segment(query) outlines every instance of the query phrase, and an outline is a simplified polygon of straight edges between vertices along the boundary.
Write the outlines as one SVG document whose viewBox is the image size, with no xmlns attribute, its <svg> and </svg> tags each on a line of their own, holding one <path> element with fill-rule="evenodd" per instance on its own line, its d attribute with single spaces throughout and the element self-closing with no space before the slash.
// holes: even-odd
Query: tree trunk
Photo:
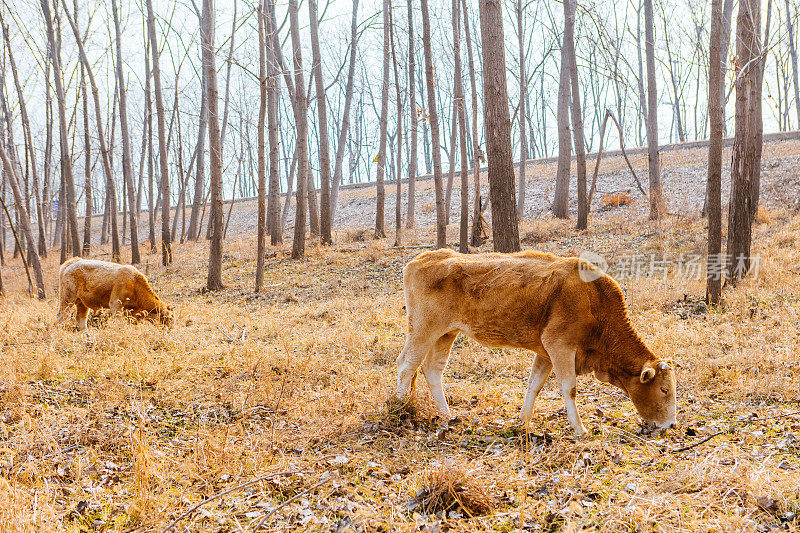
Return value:
<svg viewBox="0 0 800 533">
<path fill-rule="evenodd" d="M 708 210 L 708 234 L 707 277 L 707 300 L 709 304 L 718 305 L 721 297 L 721 283 L 723 271 L 721 260 L 721 174 L 722 168 L 723 106 L 722 83 L 721 48 L 722 21 L 721 0 L 712 0 L 709 58 L 709 83 L 708 104 L 710 124 L 710 134 L 708 154 L 707 194 Z"/>
<path fill-rule="evenodd" d="M 492 213 L 492 229 L 495 252 L 514 252 L 520 249 L 518 224 L 516 214 L 514 173 L 510 134 L 510 115 L 508 106 L 502 12 L 500 0 L 479 0 L 484 74 L 484 118 L 486 127 L 488 175 Z"/>
<path fill-rule="evenodd" d="M 81 65 L 81 85 L 83 112 L 84 155 L 84 170 L 85 186 L 84 193 L 85 205 L 84 228 L 82 255 L 88 257 L 91 250 L 91 227 L 92 209 L 91 200 L 92 196 L 91 177 L 91 150 L 89 129 L 88 106 L 88 90 L 86 86 L 84 69 Z"/>
<path fill-rule="evenodd" d="M 423 28 L 423 45 L 425 60 L 426 88 L 432 144 L 432 154 L 437 221 L 436 226 L 437 248 L 446 248 L 446 223 L 441 159 L 440 144 L 439 122 L 434 89 L 435 85 L 432 54 L 430 22 L 427 0 L 422 0 L 421 4 Z"/>
<path fill-rule="evenodd" d="M 131 264 L 137 264 L 141 262 L 138 239 L 138 215 L 136 207 L 130 138 L 128 124 L 126 87 L 122 64 L 122 52 L 120 23 L 116 0 L 112 0 L 112 8 L 115 28 L 116 58 L 116 70 L 118 89 L 118 98 L 122 147 L 123 180 L 127 193 L 129 213 L 131 251 Z"/>
<path fill-rule="evenodd" d="M 445 223 L 449 225 L 450 221 L 451 199 L 453 185 L 455 174 L 455 155 L 456 157 L 455 146 L 458 141 L 457 132 L 457 115 L 455 99 L 454 97 L 451 112 L 451 124 L 449 144 L 449 155 L 448 177 L 445 192 Z M 455 87 L 452 93 L 455 94 Z"/>
<path fill-rule="evenodd" d="M 208 134 L 210 161 L 211 210 L 210 217 L 213 229 L 209 255 L 209 264 L 206 288 L 212 291 L 224 288 L 222 281 L 222 250 L 223 230 L 222 185 L 222 149 L 218 103 L 219 98 L 218 94 L 217 75 L 215 63 L 215 48 L 214 41 L 215 23 L 214 0 L 203 0 L 201 34 L 203 69 L 206 79 L 206 95 L 208 115 Z"/>
<path fill-rule="evenodd" d="M 40 194 L 38 168 L 36 162 L 36 153 L 33 142 L 31 128 L 24 96 L 10 42 L 8 27 L 4 22 L 0 13 L 0 20 L 13 77 L 18 99 L 26 144 L 27 149 L 31 155 L 29 159 L 36 205 L 36 212 L 38 228 L 38 254 L 42 257 L 47 257 L 46 215 L 47 199 Z M 49 108 L 49 86 L 47 92 L 47 104 Z"/>
<path fill-rule="evenodd" d="M 730 43 L 732 13 L 733 15 L 734 0 L 723 0 L 723 7 L 722 45 L 721 52 L 722 78 L 723 110 L 723 135 L 727 135 L 727 128 L 725 116 L 726 111 L 727 97 L 726 87 L 727 65 L 728 52 Z"/>
<path fill-rule="evenodd" d="M 460 49 L 461 34 L 460 29 L 460 0 L 452 0 L 452 19 L 454 42 L 455 97 L 458 125 L 461 167 L 461 189 L 460 194 L 461 198 L 459 251 L 463 253 L 469 253 L 469 182 L 466 123 L 464 95 Z M 455 145 L 451 149 L 455 152 Z"/>
<path fill-rule="evenodd" d="M 472 246 L 477 247 L 483 245 L 483 237 L 482 198 L 480 182 L 480 164 L 483 160 L 483 156 L 478 138 L 478 97 L 472 47 L 472 38 L 469 23 L 469 15 L 466 0 L 462 0 L 462 8 L 467 51 L 471 93 L 473 154 L 472 161 L 474 180 L 474 205 L 471 242 Z"/>
<path fill-rule="evenodd" d="M 314 73 L 316 93 L 316 102 L 319 122 L 318 129 L 320 176 L 321 193 L 320 198 L 320 228 L 321 242 L 324 246 L 332 244 L 332 233 L 330 193 L 331 179 L 326 98 L 322 67 L 322 62 L 319 43 L 317 5 L 316 0 L 309 0 L 309 10 L 312 53 L 312 69 Z"/>
<path fill-rule="evenodd" d="M 391 8 L 390 11 L 391 51 L 396 93 L 396 132 L 397 152 L 395 178 L 395 245 L 399 247 L 402 243 L 402 213 L 401 209 L 402 197 L 402 151 L 403 137 L 402 132 L 403 128 L 402 121 L 403 107 L 402 103 L 400 82 L 395 42 L 393 15 Z"/>
<path fill-rule="evenodd" d="M 291 38 L 293 51 L 293 65 L 295 77 L 294 86 L 293 108 L 297 135 L 296 145 L 297 155 L 297 177 L 296 206 L 295 224 L 292 251 L 292 259 L 299 259 L 305 256 L 306 224 L 306 188 L 308 184 L 309 155 L 308 150 L 307 117 L 307 106 L 304 81 L 298 14 L 298 5 L 297 0 L 289 0 L 289 11 Z"/>
<path fill-rule="evenodd" d="M 516 0 L 515 7 L 517 18 L 517 29 L 518 39 L 520 83 L 519 91 L 520 93 L 519 114 L 520 128 L 520 164 L 518 174 L 517 215 L 518 220 L 522 220 L 524 212 L 526 188 L 526 170 L 528 154 L 527 155 L 526 117 L 527 80 L 525 66 L 524 32 L 523 19 L 523 7 L 522 0 Z"/>
<path fill-rule="evenodd" d="M 110 149 L 106 143 L 105 134 L 102 124 L 102 114 L 98 90 L 89 61 L 86 55 L 78 29 L 66 6 L 65 0 L 61 0 L 64 12 L 71 27 L 78 46 L 80 60 L 85 69 L 91 87 L 95 111 L 95 120 L 98 131 L 98 141 L 100 145 L 101 156 L 106 177 L 106 184 L 108 192 L 107 199 L 110 206 L 109 214 L 111 222 L 112 244 L 112 261 L 121 261 L 119 235 L 117 221 L 117 201 L 110 156 Z M 69 186 L 66 191 L 69 193 Z"/>
<path fill-rule="evenodd" d="M 751 196 L 756 165 L 760 164 L 761 119 L 760 108 L 755 101 L 760 95 L 761 89 L 760 60 L 758 60 L 761 51 L 760 22 L 760 2 L 753 0 L 740 0 L 737 22 L 737 56 L 740 60 L 736 81 L 736 111 L 735 132 L 731 171 L 731 192 L 729 212 L 727 259 L 726 265 L 729 279 L 734 285 L 748 273 L 751 265 L 750 259 L 752 214 Z"/>
<path fill-rule="evenodd" d="M 574 26 L 577 0 L 565 0 L 563 4 L 565 13 L 565 45 L 569 61 L 569 68 L 571 83 L 571 101 L 573 136 L 576 155 L 576 167 L 578 212 L 576 229 L 582 230 L 587 228 L 588 215 L 585 149 L 581 100 L 574 39 Z"/>
<path fill-rule="evenodd" d="M 794 26 L 793 26 L 789 0 L 785 0 L 786 11 L 787 15 L 786 17 L 789 49 L 791 61 L 793 83 L 795 98 L 795 105 L 798 123 L 798 127 L 800 127 L 800 82 L 798 79 L 798 66 L 797 53 L 795 43 Z"/>
<path fill-rule="evenodd" d="M 641 12 L 644 7 L 644 0 L 641 0 L 637 9 L 637 27 L 636 35 L 637 57 L 637 63 L 638 71 L 637 82 L 639 99 L 640 113 L 639 143 L 641 144 L 642 140 L 641 129 L 641 123 L 644 122 L 646 128 L 648 114 L 648 110 L 644 82 L 644 78 L 641 39 Z"/>
<path fill-rule="evenodd" d="M 267 62 L 266 66 L 267 82 L 267 113 L 269 148 L 270 152 L 269 159 L 269 194 L 270 198 L 269 211 L 270 242 L 273 246 L 282 242 L 282 231 L 283 225 L 281 219 L 280 202 L 279 150 L 278 127 L 279 74 L 276 61 L 276 55 L 273 48 L 274 39 L 269 38 L 275 30 L 272 23 L 273 19 L 271 14 L 274 10 L 274 0 L 265 0 L 267 9 L 265 16 L 265 26 L 267 42 Z M 291 193 L 286 193 L 288 198 Z"/>
<path fill-rule="evenodd" d="M 193 202 L 190 218 L 188 237 L 189 240 L 199 240 L 202 229 L 199 220 L 205 194 L 204 174 L 205 166 L 204 158 L 208 124 L 207 83 L 207 76 L 203 68 L 201 87 L 201 99 L 199 123 L 197 147 L 197 165 L 195 171 L 195 184 Z"/>
<path fill-rule="evenodd" d="M 344 108 L 342 112 L 342 122 L 338 137 L 336 158 L 334 170 L 331 194 L 331 204 L 330 213 L 332 226 L 335 218 L 336 209 L 338 204 L 338 197 L 340 184 L 342 180 L 342 174 L 344 151 L 346 147 L 350 122 L 350 110 L 353 92 L 357 39 L 357 13 L 359 0 L 353 0 L 353 5 L 351 23 L 350 51 L 347 82 L 345 92 L 345 97 Z"/>
<path fill-rule="evenodd" d="M 761 174 L 762 139 L 763 135 L 762 110 L 762 101 L 761 94 L 766 61 L 767 52 L 769 49 L 769 33 L 770 29 L 772 0 L 767 0 L 767 14 L 763 42 L 760 48 L 760 53 L 758 77 L 756 81 L 757 95 L 753 95 L 754 111 L 755 120 L 751 124 L 756 159 L 754 164 L 753 173 L 751 197 L 751 211 L 752 219 L 754 222 L 758 211 L 760 196 Z"/>
<path fill-rule="evenodd" d="M 171 237 L 169 224 L 170 208 L 170 190 L 165 119 L 159 60 L 159 50 L 155 30 L 155 23 L 152 5 L 152 0 L 147 0 L 147 20 L 152 66 L 153 82 L 157 120 L 159 150 L 161 210 L 162 244 L 162 265 L 167 266 L 172 262 Z M 204 1 L 204 9 L 206 9 L 206 1 Z"/>
<path fill-rule="evenodd" d="M 266 56 L 266 23 L 267 17 L 264 2 L 269 0 L 260 0 L 257 9 L 259 64 L 259 81 L 260 103 L 257 128 L 258 180 L 258 207 L 257 230 L 257 249 L 255 283 L 254 291 L 258 293 L 262 290 L 264 276 L 266 245 L 266 165 L 265 140 L 265 122 L 267 110 L 267 87 Z"/>
<path fill-rule="evenodd" d="M 377 158 L 377 172 L 376 181 L 377 185 L 376 204 L 376 215 L 374 239 L 385 238 L 385 198 L 384 175 L 386 163 L 386 157 L 388 129 L 388 96 L 390 80 L 390 21 L 389 10 L 391 9 L 390 0 L 383 0 L 383 59 L 381 100 L 379 148 Z"/>
<path fill-rule="evenodd" d="M 652 0 L 644 0 L 646 35 L 646 50 L 648 106 L 647 134 L 648 142 L 648 162 L 650 197 L 650 219 L 656 219 L 660 217 L 664 206 L 663 201 L 660 172 L 659 149 L 657 115 L 658 99 L 655 72 L 654 31 L 653 8 Z"/>
<path fill-rule="evenodd" d="M 65 203 L 64 207 L 66 215 L 64 222 L 71 239 L 72 251 L 73 256 L 80 256 L 81 250 L 77 224 L 75 188 L 71 157 L 69 150 L 66 113 L 66 96 L 63 88 L 60 52 L 57 48 L 48 0 L 39 0 L 45 20 L 50 56 L 53 68 L 53 77 L 58 107 L 61 159 L 60 164 L 65 186 Z M 118 256 L 119 250 L 118 234 L 115 225 L 111 231 L 116 237 L 115 251 Z M 116 218 L 112 217 L 114 223 Z"/>
<path fill-rule="evenodd" d="M 40 300 L 44 300 L 46 296 L 42 270 L 38 254 L 35 252 L 36 244 L 30 224 L 30 218 L 25 207 L 25 201 L 14 169 L 4 147 L 2 142 L 0 142 L 0 158 L 2 162 L 3 173 L 6 179 L 11 186 L 18 212 L 21 214 L 20 219 L 22 231 L 30 251 L 29 258 L 34 271 L 37 288 L 37 295 Z M 60 72 L 54 66 L 55 73 Z M 49 22 L 49 12 L 46 17 Z"/>
<path fill-rule="evenodd" d="M 416 175 L 417 171 L 418 125 L 418 115 L 417 111 L 415 77 L 416 71 L 416 53 L 414 41 L 414 29 L 413 0 L 407 0 L 408 32 L 408 82 L 409 106 L 411 119 L 408 176 L 408 198 L 406 214 L 406 228 L 411 230 L 415 225 Z"/>
<path fill-rule="evenodd" d="M 570 64 L 567 44 L 566 25 L 565 23 L 565 33 L 562 43 L 557 112 L 557 123 L 559 152 L 558 159 L 556 180 L 552 210 L 555 217 L 565 219 L 569 217 L 569 193 L 571 166 L 571 153 L 572 145 L 569 120 L 570 102 Z"/>
</svg>

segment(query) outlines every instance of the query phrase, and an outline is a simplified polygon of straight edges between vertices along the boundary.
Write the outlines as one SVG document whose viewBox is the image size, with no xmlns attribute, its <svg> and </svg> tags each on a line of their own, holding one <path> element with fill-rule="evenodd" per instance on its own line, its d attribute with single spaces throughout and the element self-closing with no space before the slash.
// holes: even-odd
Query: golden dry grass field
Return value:
<svg viewBox="0 0 800 533">
<path fill-rule="evenodd" d="M 17 259 L 2 269 L 8 295 L 0 303 L 0 531 L 162 531 L 175 520 L 175 531 L 307 531 L 763 531 L 800 528 L 800 336 L 800 219 L 779 207 L 761 213 L 754 229 L 754 251 L 762 257 L 759 276 L 725 292 L 723 308 L 707 310 L 702 303 L 705 283 L 672 277 L 622 280 L 633 323 L 654 352 L 677 363 L 679 428 L 664 435 L 643 435 L 632 403 L 618 390 L 589 376 L 579 377 L 578 404 L 591 435 L 576 442 L 566 419 L 563 402 L 553 380 L 546 384 L 527 432 L 518 419 L 532 355 L 523 351 L 487 349 L 462 336 L 456 341 L 445 377 L 446 394 L 460 423 L 441 441 L 435 438 L 434 410 L 423 379 L 410 409 L 392 402 L 396 376 L 394 361 L 403 344 L 405 323 L 400 270 L 420 249 L 390 249 L 392 241 L 349 242 L 344 232 L 333 249 L 311 248 L 305 261 L 290 261 L 288 244 L 270 251 L 264 294 L 253 294 L 254 239 L 239 237 L 225 244 L 223 292 L 203 293 L 208 251 L 205 243 L 175 246 L 175 264 L 163 269 L 154 253 L 141 268 L 164 300 L 177 306 L 177 324 L 171 329 L 100 315 L 86 333 L 56 327 L 56 252 L 47 259 L 48 300 L 30 300 Z M 610 258 L 652 253 L 670 257 L 704 252 L 706 222 L 695 215 L 668 216 L 659 225 L 621 211 L 590 220 L 590 231 L 576 234 L 570 222 L 544 220 L 522 227 L 524 246 L 566 255 L 592 249 Z M 408 242 L 430 243 L 430 233 L 407 234 Z M 673 451 L 720 434 L 679 454 Z"/>
</svg>

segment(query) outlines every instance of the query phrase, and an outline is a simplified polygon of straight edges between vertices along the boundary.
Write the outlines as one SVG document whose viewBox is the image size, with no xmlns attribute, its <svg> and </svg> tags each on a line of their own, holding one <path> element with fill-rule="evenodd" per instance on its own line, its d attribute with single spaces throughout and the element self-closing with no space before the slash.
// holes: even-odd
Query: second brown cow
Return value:
<svg viewBox="0 0 800 533">
<path fill-rule="evenodd" d="M 126 312 L 136 319 L 147 318 L 161 324 L 171 325 L 173 321 L 172 307 L 164 304 L 153 291 L 144 275 L 133 266 L 102 261 L 74 258 L 65 262 L 59 269 L 59 301 L 58 322 L 63 325 L 67 322 L 69 309 L 73 303 L 76 307 L 77 330 L 85 330 L 87 321 L 88 310 L 109 309 L 113 312 Z"/>
</svg>

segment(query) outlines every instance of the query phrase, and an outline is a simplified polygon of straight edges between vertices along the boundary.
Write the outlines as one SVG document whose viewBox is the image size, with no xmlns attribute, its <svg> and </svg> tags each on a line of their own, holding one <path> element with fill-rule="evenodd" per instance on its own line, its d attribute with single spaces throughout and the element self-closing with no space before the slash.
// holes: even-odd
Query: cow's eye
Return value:
<svg viewBox="0 0 800 533">
<path fill-rule="evenodd" d="M 668 394 L 668 389 L 665 387 L 660 387 L 660 389 L 665 395 Z"/>
</svg>

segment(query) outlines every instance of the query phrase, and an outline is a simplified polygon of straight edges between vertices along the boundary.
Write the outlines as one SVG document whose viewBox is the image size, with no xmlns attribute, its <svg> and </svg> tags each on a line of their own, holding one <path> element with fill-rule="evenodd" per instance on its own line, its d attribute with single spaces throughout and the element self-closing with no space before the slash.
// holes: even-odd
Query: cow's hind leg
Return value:
<svg viewBox="0 0 800 533">
<path fill-rule="evenodd" d="M 398 371 L 398 380 L 397 397 L 402 401 L 406 401 L 415 384 L 417 371 L 425 359 L 432 348 L 434 337 L 426 332 L 424 333 L 410 333 L 407 335 L 404 347 L 397 359 Z"/>
<path fill-rule="evenodd" d="M 76 322 L 78 331 L 82 331 L 86 329 L 87 325 L 87 321 L 88 309 L 81 300 L 76 300 Z"/>
<path fill-rule="evenodd" d="M 424 361 L 423 366 L 423 371 L 434 401 L 445 424 L 450 420 L 451 416 L 442 384 L 442 377 L 448 361 L 451 347 L 457 335 L 457 332 L 450 332 L 437 339 L 432 350 Z"/>
<path fill-rule="evenodd" d="M 62 279 L 59 283 L 59 306 L 57 316 L 57 322 L 61 327 L 66 327 L 69 319 L 69 309 L 71 304 L 76 301 L 74 292 L 70 290 L 69 284 L 65 283 Z"/>
<path fill-rule="evenodd" d="M 528 385 L 522 411 L 522 417 L 523 423 L 528 424 L 533 414 L 535 401 L 549 376 L 552 370 L 553 366 L 550 360 L 546 355 L 536 353 L 530 373 Z"/>
</svg>

